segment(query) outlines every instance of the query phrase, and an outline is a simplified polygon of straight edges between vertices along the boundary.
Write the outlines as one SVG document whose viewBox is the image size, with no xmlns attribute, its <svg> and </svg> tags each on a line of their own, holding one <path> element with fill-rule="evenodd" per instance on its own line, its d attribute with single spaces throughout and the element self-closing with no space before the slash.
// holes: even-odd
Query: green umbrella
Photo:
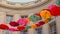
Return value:
<svg viewBox="0 0 60 34">
<path fill-rule="evenodd" d="M 60 0 L 57 0 L 56 3 L 59 7 L 60 5 Z"/>
<path fill-rule="evenodd" d="M 36 15 L 32 15 L 29 17 L 32 22 L 36 22 L 42 19 L 41 18 L 41 17 Z"/>
</svg>

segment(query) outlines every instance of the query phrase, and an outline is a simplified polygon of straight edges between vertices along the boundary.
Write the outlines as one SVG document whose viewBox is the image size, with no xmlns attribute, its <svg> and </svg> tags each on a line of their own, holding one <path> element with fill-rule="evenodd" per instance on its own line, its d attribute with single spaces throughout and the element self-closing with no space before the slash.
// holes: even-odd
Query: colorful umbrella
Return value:
<svg viewBox="0 0 60 34">
<path fill-rule="evenodd" d="M 21 26 L 25 25 L 26 26 L 28 22 L 29 21 L 25 18 L 21 18 L 18 20 L 18 24 L 22 25 Z"/>
<path fill-rule="evenodd" d="M 49 8 L 50 12 L 53 16 L 59 16 L 60 14 L 60 7 L 55 5 L 51 6 L 53 5 L 50 6 L 48 6 L 52 8 Z"/>
<path fill-rule="evenodd" d="M 57 0 L 56 3 L 59 7 L 60 5 L 60 0 Z"/>
<path fill-rule="evenodd" d="M 9 29 L 9 27 L 5 24 L 0 24 L 0 29 L 7 30 L 5 29 Z"/>
<path fill-rule="evenodd" d="M 18 26 L 19 24 L 17 22 L 13 21 L 12 20 L 9 24 L 14 27 Z"/>
<path fill-rule="evenodd" d="M 47 9 L 43 9 L 40 13 L 41 17 L 44 19 L 46 19 L 51 18 L 51 14 L 49 10 Z"/>
<path fill-rule="evenodd" d="M 38 16 L 36 15 L 32 15 L 29 17 L 32 22 L 36 22 L 42 19 Z"/>
</svg>

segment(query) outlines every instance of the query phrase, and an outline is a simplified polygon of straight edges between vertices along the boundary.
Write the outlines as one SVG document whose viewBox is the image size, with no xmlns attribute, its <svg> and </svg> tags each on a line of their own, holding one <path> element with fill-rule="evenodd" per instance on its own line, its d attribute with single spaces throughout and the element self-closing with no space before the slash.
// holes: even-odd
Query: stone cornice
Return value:
<svg viewBox="0 0 60 34">
<path fill-rule="evenodd" d="M 23 9 L 35 7 L 43 4 L 49 1 L 50 0 L 40 0 L 35 2 L 34 2 L 22 3 L 18 3 L 17 1 L 17 3 L 5 1 L 0 1 L 0 6 L 6 7 L 7 8 L 18 9 Z"/>
</svg>

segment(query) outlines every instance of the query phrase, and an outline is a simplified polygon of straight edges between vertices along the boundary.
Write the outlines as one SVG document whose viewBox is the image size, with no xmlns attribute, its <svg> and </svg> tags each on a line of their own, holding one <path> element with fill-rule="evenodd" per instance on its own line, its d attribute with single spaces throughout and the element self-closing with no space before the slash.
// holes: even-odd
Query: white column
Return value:
<svg viewBox="0 0 60 34">
<path fill-rule="evenodd" d="M 13 18 L 13 21 L 15 21 L 18 22 L 16 21 L 20 18 L 20 14 L 15 14 Z M 20 31 L 15 31 L 17 32 L 12 32 L 12 34 L 20 34 Z"/>
<path fill-rule="evenodd" d="M 0 23 L 6 23 L 6 13 L 4 12 L 0 12 Z M 4 30 L 0 30 L 0 34 L 4 34 Z"/>
<path fill-rule="evenodd" d="M 56 18 L 56 22 L 57 34 L 60 34 L 60 16 L 57 16 Z"/>
<path fill-rule="evenodd" d="M 0 12 L 0 23 L 6 23 L 6 13 L 4 12 Z"/>
<path fill-rule="evenodd" d="M 49 34 L 49 28 L 48 24 L 46 24 L 42 26 L 42 34 Z"/>
<path fill-rule="evenodd" d="M 28 30 L 27 34 L 36 34 L 36 33 L 35 29 L 31 29 L 33 28 L 29 29 Z"/>
</svg>

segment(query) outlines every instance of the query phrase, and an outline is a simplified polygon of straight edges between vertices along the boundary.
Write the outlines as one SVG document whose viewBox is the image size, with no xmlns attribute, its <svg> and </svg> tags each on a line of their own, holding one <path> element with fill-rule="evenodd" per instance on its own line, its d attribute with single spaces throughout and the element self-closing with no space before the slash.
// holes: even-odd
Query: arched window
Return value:
<svg viewBox="0 0 60 34">
<path fill-rule="evenodd" d="M 22 30 L 24 31 L 20 31 L 20 34 L 27 34 L 27 30 Z"/>
<path fill-rule="evenodd" d="M 50 34 L 56 34 L 56 22 L 55 21 L 49 24 L 50 28 Z"/>
<path fill-rule="evenodd" d="M 6 22 L 8 23 L 13 20 L 13 16 L 7 15 L 6 18 Z"/>
<path fill-rule="evenodd" d="M 42 34 L 42 28 L 36 28 L 38 29 L 34 29 L 36 30 L 36 34 Z"/>
</svg>

